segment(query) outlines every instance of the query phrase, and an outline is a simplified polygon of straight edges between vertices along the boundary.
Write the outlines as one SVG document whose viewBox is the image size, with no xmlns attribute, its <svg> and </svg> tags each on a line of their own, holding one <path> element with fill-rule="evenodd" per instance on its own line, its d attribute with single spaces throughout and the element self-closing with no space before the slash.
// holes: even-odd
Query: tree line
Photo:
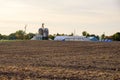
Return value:
<svg viewBox="0 0 120 80">
<path fill-rule="evenodd" d="M 109 39 L 115 41 L 120 41 L 120 32 L 116 32 L 116 33 L 110 36 L 108 36 L 104 34 L 101 35 L 101 36 L 93 34 L 90 34 L 85 31 L 83 31 L 82 34 L 83 36 L 90 37 L 94 37 L 98 39 L 98 40 L 102 40 Z"/>
<path fill-rule="evenodd" d="M 33 38 L 33 36 L 37 35 L 33 33 L 30 33 L 26 34 L 25 31 L 21 30 L 19 30 L 15 32 L 8 35 L 4 35 L 0 34 L 0 40 L 31 40 L 29 39 Z M 105 39 L 109 39 L 115 41 L 120 41 L 120 32 L 118 32 L 110 36 L 105 36 L 107 35 L 103 34 L 101 36 L 93 34 L 89 34 L 88 32 L 84 31 L 82 33 L 83 36 L 88 37 L 94 37 L 98 39 L 98 40 L 103 39 L 101 40 Z M 50 33 L 49 38 L 49 39 L 54 40 L 55 36 L 73 36 L 74 34 L 73 33 L 69 34 L 63 34 L 65 33 L 62 34 L 59 33 L 51 35 Z"/>
<path fill-rule="evenodd" d="M 18 30 L 20 31 L 16 31 L 15 33 L 12 33 L 8 35 L 4 35 L 0 34 L 0 40 L 29 40 L 34 36 L 36 35 L 34 33 L 30 33 L 26 34 L 23 30 Z"/>
</svg>

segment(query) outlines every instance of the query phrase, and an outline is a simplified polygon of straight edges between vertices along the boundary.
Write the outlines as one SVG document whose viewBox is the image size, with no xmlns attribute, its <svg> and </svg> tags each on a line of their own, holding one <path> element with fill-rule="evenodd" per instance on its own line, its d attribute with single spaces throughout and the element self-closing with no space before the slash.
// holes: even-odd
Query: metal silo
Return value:
<svg viewBox="0 0 120 80">
<path fill-rule="evenodd" d="M 43 34 L 44 40 L 48 40 L 49 31 L 48 28 L 44 28 L 44 30 Z"/>
<path fill-rule="evenodd" d="M 35 35 L 37 36 L 35 36 L 30 40 L 48 40 L 49 33 L 49 29 L 48 28 L 44 28 L 44 23 L 42 23 L 42 27 L 40 29 L 39 27 L 38 34 Z"/>
<path fill-rule="evenodd" d="M 43 36 L 44 31 L 43 28 L 40 28 L 38 31 L 40 36 L 41 34 Z"/>
</svg>

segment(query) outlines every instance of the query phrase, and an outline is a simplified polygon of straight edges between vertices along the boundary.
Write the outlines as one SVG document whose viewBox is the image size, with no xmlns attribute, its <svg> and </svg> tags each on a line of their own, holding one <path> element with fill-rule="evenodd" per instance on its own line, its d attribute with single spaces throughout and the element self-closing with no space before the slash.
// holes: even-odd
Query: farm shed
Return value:
<svg viewBox="0 0 120 80">
<path fill-rule="evenodd" d="M 83 36 L 56 36 L 54 40 L 61 41 L 89 41 L 91 40 Z"/>
<path fill-rule="evenodd" d="M 95 37 L 88 37 L 88 39 L 90 39 L 92 41 L 100 41 Z"/>
</svg>

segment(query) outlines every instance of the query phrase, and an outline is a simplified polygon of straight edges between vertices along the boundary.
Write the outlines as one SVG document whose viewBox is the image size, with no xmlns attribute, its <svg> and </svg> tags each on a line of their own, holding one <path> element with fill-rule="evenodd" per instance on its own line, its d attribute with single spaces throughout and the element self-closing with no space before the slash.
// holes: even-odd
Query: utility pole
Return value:
<svg viewBox="0 0 120 80">
<path fill-rule="evenodd" d="M 24 28 L 25 30 L 25 35 L 26 33 L 27 26 L 26 24 Z"/>
<path fill-rule="evenodd" d="M 25 29 L 24 34 L 24 40 L 27 38 L 25 38 L 27 26 L 26 24 L 24 28 Z"/>
<path fill-rule="evenodd" d="M 44 28 L 44 23 L 42 23 L 42 28 Z"/>
</svg>

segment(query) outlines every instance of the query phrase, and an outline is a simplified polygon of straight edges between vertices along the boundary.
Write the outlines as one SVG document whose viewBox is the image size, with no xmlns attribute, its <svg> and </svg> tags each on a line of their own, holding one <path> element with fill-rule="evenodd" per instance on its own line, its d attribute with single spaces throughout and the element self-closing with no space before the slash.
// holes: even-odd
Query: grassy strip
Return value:
<svg viewBox="0 0 120 80">
<path fill-rule="evenodd" d="M 22 41 L 26 41 L 24 40 L 0 40 L 0 42 L 11 42 Z"/>
</svg>

